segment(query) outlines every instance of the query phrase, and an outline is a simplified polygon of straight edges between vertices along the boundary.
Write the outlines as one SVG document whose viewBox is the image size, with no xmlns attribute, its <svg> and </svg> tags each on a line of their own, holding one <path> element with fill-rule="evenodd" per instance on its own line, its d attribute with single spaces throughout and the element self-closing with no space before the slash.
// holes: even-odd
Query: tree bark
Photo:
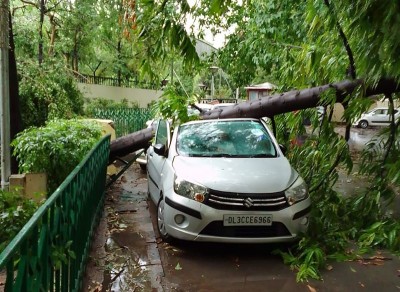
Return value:
<svg viewBox="0 0 400 292">
<path fill-rule="evenodd" d="M 320 99 L 320 94 L 331 89 L 336 92 L 336 102 L 342 103 L 347 95 L 351 94 L 355 89 L 363 85 L 363 80 L 353 80 L 355 81 L 344 80 L 344 81 L 301 90 L 290 91 L 282 94 L 277 94 L 258 100 L 246 102 L 223 108 L 202 113 L 200 119 L 210 119 L 233 118 L 244 117 L 253 118 L 272 117 L 279 114 L 318 106 Z M 376 85 L 366 88 L 364 96 L 367 97 L 378 94 L 386 94 L 400 91 L 400 84 L 393 79 L 381 79 Z"/>
<path fill-rule="evenodd" d="M 148 128 L 123 136 L 111 141 L 110 148 L 109 162 L 112 163 L 117 157 L 121 157 L 138 150 L 143 149 L 147 149 L 149 145 L 150 141 L 154 135 L 154 128 Z"/>
<path fill-rule="evenodd" d="M 22 121 L 20 109 L 17 71 L 15 53 L 15 48 L 13 36 L 13 31 L 12 27 L 11 14 L 9 14 L 9 40 L 10 44 L 9 55 L 9 80 L 10 88 L 9 86 L 10 98 L 10 139 L 12 140 L 15 138 L 16 134 L 22 131 Z M 18 164 L 15 156 L 11 154 L 11 173 L 14 174 L 18 173 Z"/>
<path fill-rule="evenodd" d="M 351 94 L 355 89 L 364 85 L 363 80 L 353 80 L 355 81 L 344 80 L 344 81 L 306 89 L 292 91 L 280 94 L 276 94 L 259 100 L 246 102 L 206 112 L 201 113 L 200 119 L 213 119 L 236 118 L 257 118 L 268 117 L 272 118 L 276 115 L 302 109 L 316 107 L 320 99 L 320 95 L 327 90 L 333 90 L 336 94 L 336 101 L 342 103 L 347 95 Z M 111 142 L 110 151 L 110 162 L 114 161 L 116 157 L 125 155 L 143 148 L 147 148 L 154 133 L 154 129 L 149 128 L 126 135 Z M 366 87 L 364 97 L 380 94 L 388 94 L 400 91 L 400 84 L 393 79 L 387 79 L 383 78 L 374 86 Z"/>
<path fill-rule="evenodd" d="M 38 60 L 39 66 L 41 66 L 43 62 L 43 28 L 45 9 L 45 5 L 44 0 L 40 0 L 40 10 L 39 29 L 39 35 L 38 54 Z"/>
</svg>

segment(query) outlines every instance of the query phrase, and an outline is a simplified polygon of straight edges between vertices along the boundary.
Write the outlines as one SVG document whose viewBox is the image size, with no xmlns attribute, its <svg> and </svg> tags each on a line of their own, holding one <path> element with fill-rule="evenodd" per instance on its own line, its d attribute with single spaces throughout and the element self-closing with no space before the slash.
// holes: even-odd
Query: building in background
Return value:
<svg viewBox="0 0 400 292">
<path fill-rule="evenodd" d="M 263 98 L 271 94 L 276 87 L 277 86 L 273 84 L 268 82 L 265 82 L 265 83 L 253 85 L 246 87 L 245 87 L 247 94 L 247 100 L 255 100 Z"/>
</svg>

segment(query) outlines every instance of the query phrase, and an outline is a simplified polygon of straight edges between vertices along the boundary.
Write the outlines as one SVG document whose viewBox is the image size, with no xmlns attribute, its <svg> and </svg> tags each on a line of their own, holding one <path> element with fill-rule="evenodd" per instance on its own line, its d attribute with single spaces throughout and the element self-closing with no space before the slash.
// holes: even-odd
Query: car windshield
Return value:
<svg viewBox="0 0 400 292">
<path fill-rule="evenodd" d="M 177 150 L 180 155 L 194 157 L 276 157 L 277 153 L 271 138 L 268 132 L 261 122 L 253 121 L 218 121 L 195 123 L 188 124 L 180 126 L 177 136 Z"/>
</svg>

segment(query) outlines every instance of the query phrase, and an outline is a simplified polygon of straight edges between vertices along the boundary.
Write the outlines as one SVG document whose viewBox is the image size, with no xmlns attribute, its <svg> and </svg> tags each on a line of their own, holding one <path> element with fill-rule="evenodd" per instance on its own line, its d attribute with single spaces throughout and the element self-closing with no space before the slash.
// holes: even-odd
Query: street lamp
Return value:
<svg viewBox="0 0 400 292">
<path fill-rule="evenodd" d="M 211 98 L 214 98 L 215 91 L 214 82 L 214 75 L 219 69 L 220 68 L 216 66 L 213 66 L 209 67 L 209 69 L 210 70 L 212 75 L 211 84 Z"/>
<path fill-rule="evenodd" d="M 198 85 L 199 89 L 202 91 L 204 91 L 205 90 L 207 86 L 202 82 L 201 81 Z"/>
</svg>

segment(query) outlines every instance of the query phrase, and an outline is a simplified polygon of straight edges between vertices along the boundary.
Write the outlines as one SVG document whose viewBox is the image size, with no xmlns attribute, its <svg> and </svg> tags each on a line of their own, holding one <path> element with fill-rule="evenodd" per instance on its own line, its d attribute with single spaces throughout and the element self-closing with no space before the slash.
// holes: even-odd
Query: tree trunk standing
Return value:
<svg viewBox="0 0 400 292">
<path fill-rule="evenodd" d="M 8 189 L 9 183 L 9 178 L 11 174 L 10 137 L 10 104 L 9 65 L 9 26 L 11 21 L 9 17 L 9 0 L 1 0 L 0 3 L 0 139 L 0 155 L 1 189 Z"/>
<path fill-rule="evenodd" d="M 40 0 L 40 9 L 39 30 L 39 36 L 38 55 L 38 60 L 39 66 L 41 66 L 43 62 L 43 27 L 45 11 L 45 0 Z"/>
<path fill-rule="evenodd" d="M 72 56 L 72 62 L 71 66 L 73 71 L 75 72 L 79 72 L 78 69 L 78 46 L 79 48 L 78 41 L 79 37 L 78 36 L 80 31 L 78 30 L 80 29 L 76 29 L 75 31 L 74 38 L 74 44 Z"/>
<path fill-rule="evenodd" d="M 320 99 L 320 94 L 328 90 L 334 90 L 336 93 L 336 101 L 342 103 L 347 95 L 352 93 L 356 88 L 363 85 L 363 80 L 357 80 L 353 81 L 346 80 L 336 83 L 278 94 L 255 101 L 250 101 L 219 109 L 212 110 L 201 114 L 199 119 L 212 119 L 235 118 L 245 117 L 246 118 L 257 118 L 268 117 L 272 118 L 276 115 L 302 109 L 316 107 Z M 111 141 L 109 162 L 112 162 L 117 157 L 124 156 L 142 148 L 147 148 L 153 136 L 154 129 L 149 128 L 126 135 L 115 140 Z M 364 97 L 380 94 L 388 94 L 400 91 L 400 84 L 392 79 L 381 79 L 375 86 L 366 88 Z"/>
<path fill-rule="evenodd" d="M 49 44 L 48 53 L 49 56 L 53 56 L 54 54 L 54 47 L 57 30 L 57 28 L 56 23 L 54 18 L 55 18 L 53 14 L 51 14 L 50 16 L 49 14 L 50 27 L 50 31 L 49 36 L 50 40 Z"/>
<path fill-rule="evenodd" d="M 118 85 L 120 88 L 121 84 L 121 78 L 122 78 L 120 62 L 121 62 L 121 40 L 119 39 L 117 46 L 117 61 L 118 59 L 117 67 L 118 65 L 117 72 L 117 79 Z"/>
<path fill-rule="evenodd" d="M 13 36 L 13 32 L 11 18 L 11 14 L 9 14 L 9 40 L 10 44 L 9 57 L 9 68 L 10 102 L 10 137 L 11 141 L 15 138 L 16 134 L 22 131 L 22 121 L 20 108 L 17 71 L 15 53 L 15 48 Z M 18 164 L 15 156 L 11 155 L 11 173 L 14 174 L 18 173 Z"/>
</svg>

